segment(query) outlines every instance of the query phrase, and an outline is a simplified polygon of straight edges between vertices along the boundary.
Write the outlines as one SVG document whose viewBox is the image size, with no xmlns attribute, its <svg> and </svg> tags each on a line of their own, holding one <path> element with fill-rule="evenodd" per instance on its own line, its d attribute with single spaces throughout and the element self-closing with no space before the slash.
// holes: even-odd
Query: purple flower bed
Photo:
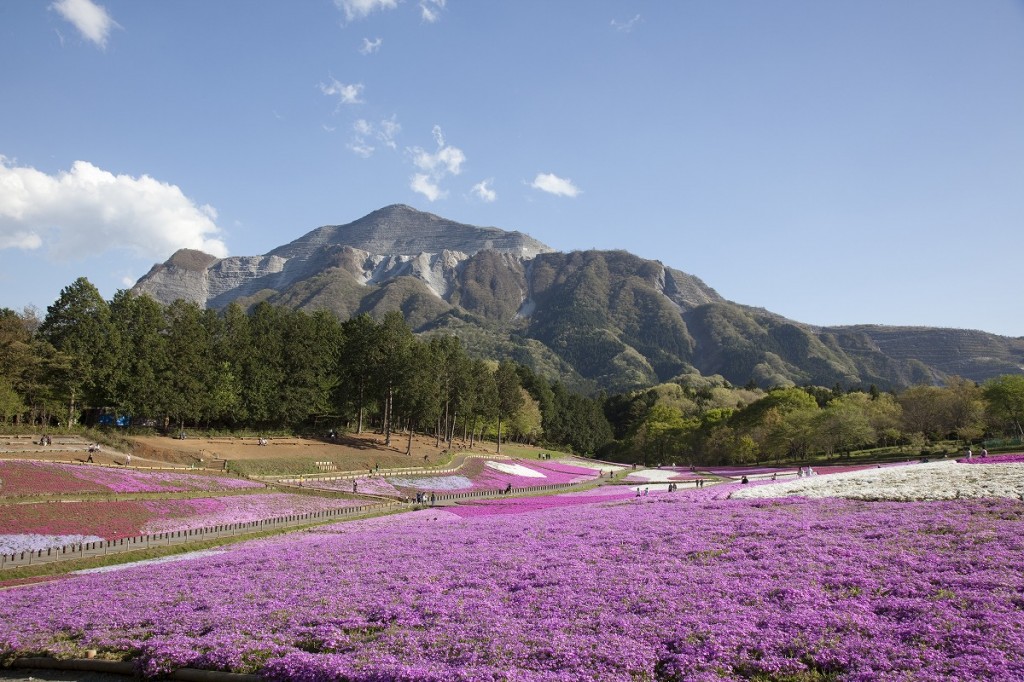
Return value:
<svg viewBox="0 0 1024 682">
<path fill-rule="evenodd" d="M 987 457 L 975 456 L 970 459 L 964 458 L 956 460 L 960 463 L 975 464 L 1009 464 L 1024 463 L 1024 454 L 1020 453 L 1014 453 L 1012 454 L 988 455 Z"/>
<path fill-rule="evenodd" d="M 0 659 L 17 654 L 81 655 L 88 647 L 136 658 L 141 672 L 153 676 L 183 666 L 262 673 L 269 680 L 431 681 L 750 680 L 1024 680 L 1024 577 L 1019 564 L 1024 545 L 1024 505 L 1016 501 L 990 500 L 926 503 L 873 503 L 843 500 L 716 501 L 683 491 L 634 500 L 549 508 L 526 514 L 502 514 L 463 518 L 437 510 L 323 527 L 316 531 L 243 544 L 214 557 L 70 578 L 6 591 L 0 603 Z"/>
<path fill-rule="evenodd" d="M 16 461 L 0 461 L 0 496 L 19 496 L 41 494 L 59 494 L 89 492 L 95 493 L 106 492 L 129 493 L 208 491 L 220 491 L 265 488 L 262 483 L 230 477 L 201 474 L 170 472 L 155 472 L 94 466 L 46 462 Z"/>
<path fill-rule="evenodd" d="M 589 495 L 585 493 L 536 497 L 515 498 L 508 500 L 483 500 L 462 503 L 445 511 L 463 518 L 524 513 L 585 504 L 606 503 L 636 498 L 635 491 L 620 489 L 621 493 L 612 494 Z"/>
</svg>

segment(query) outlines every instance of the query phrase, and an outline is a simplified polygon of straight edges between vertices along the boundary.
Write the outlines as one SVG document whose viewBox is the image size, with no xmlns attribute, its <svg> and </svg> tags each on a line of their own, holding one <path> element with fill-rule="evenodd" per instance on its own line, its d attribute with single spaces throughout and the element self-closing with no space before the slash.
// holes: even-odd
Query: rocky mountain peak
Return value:
<svg viewBox="0 0 1024 682">
<path fill-rule="evenodd" d="M 329 246 L 347 246 L 378 255 L 415 256 L 423 253 L 436 254 L 445 250 L 461 252 L 470 255 L 488 249 L 512 254 L 527 259 L 535 257 L 539 253 L 552 252 L 551 248 L 523 233 L 503 230 L 493 227 L 479 227 L 456 222 L 400 204 L 394 204 L 377 210 L 353 222 L 343 225 L 329 225 L 318 228 L 290 243 L 273 250 L 269 254 L 288 258 L 305 257 L 317 249 Z"/>
</svg>

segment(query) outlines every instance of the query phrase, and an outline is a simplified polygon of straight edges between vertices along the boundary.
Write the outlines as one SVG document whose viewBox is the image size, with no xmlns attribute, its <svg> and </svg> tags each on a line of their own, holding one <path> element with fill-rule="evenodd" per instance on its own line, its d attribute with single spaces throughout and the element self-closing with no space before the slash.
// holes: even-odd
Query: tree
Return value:
<svg viewBox="0 0 1024 682">
<path fill-rule="evenodd" d="M 514 417 L 524 402 L 518 375 L 513 364 L 508 361 L 503 361 L 498 367 L 494 374 L 497 397 L 497 452 L 500 453 L 501 443 L 501 424 L 503 418 L 510 419 Z"/>
<path fill-rule="evenodd" d="M 369 315 L 362 314 L 346 321 L 343 325 L 343 340 L 342 344 L 338 401 L 342 406 L 349 405 L 355 408 L 357 419 L 357 433 L 362 434 L 364 423 L 364 413 L 372 392 L 375 368 L 378 362 L 377 357 L 379 349 L 376 343 L 377 325 Z"/>
<path fill-rule="evenodd" d="M 0 310 L 0 395 L 0 402 L 3 406 L 0 411 L 5 419 L 10 418 L 17 420 L 28 408 L 25 402 L 29 389 L 38 373 L 41 360 L 38 345 L 33 342 L 30 321 L 12 310 L 5 308 Z"/>
<path fill-rule="evenodd" d="M 26 411 L 26 407 L 23 402 L 21 397 L 5 377 L 0 377 L 0 424 L 4 424 L 10 419 Z"/>
<path fill-rule="evenodd" d="M 282 384 L 279 391 L 280 399 L 278 418 L 284 424 L 298 425 L 313 414 L 322 414 L 329 411 L 333 392 L 338 379 L 338 351 L 341 339 L 341 326 L 333 314 L 323 311 L 317 311 L 311 315 L 301 311 L 286 311 L 283 317 L 284 327 L 282 341 Z"/>
<path fill-rule="evenodd" d="M 901 392 L 897 399 L 902 409 L 902 421 L 904 433 L 922 433 L 929 439 L 933 440 L 943 437 L 948 431 L 944 396 L 941 387 L 927 385 L 911 386 Z"/>
<path fill-rule="evenodd" d="M 248 326 L 250 342 L 242 360 L 243 401 L 249 422 L 268 425 L 280 423 L 280 388 L 284 383 L 284 310 L 265 303 L 258 303 L 249 317 Z"/>
<path fill-rule="evenodd" d="M 981 388 L 973 381 L 957 377 L 951 377 L 947 382 L 947 387 L 945 392 L 946 400 L 946 408 L 949 430 L 955 433 L 958 438 L 968 442 L 980 437 L 984 433 L 983 422 L 985 404 Z"/>
<path fill-rule="evenodd" d="M 373 382 L 380 398 L 382 409 L 382 427 L 385 439 L 385 445 L 390 445 L 393 427 L 395 394 L 407 387 L 405 383 L 412 375 L 411 357 L 415 337 L 399 311 L 388 312 L 377 329 L 376 340 L 370 358 L 373 374 Z"/>
<path fill-rule="evenodd" d="M 871 402 L 870 395 L 863 393 L 850 393 L 831 400 L 821 411 L 816 414 L 812 423 L 816 433 L 816 441 L 820 448 L 830 455 L 836 452 L 847 452 L 858 446 L 872 443 L 877 440 L 877 434 L 870 421 L 868 409 Z"/>
<path fill-rule="evenodd" d="M 250 318 L 237 303 L 230 303 L 215 322 L 208 317 L 205 321 L 212 340 L 215 361 L 217 365 L 214 380 L 214 393 L 211 397 L 211 407 L 218 418 L 230 424 L 240 424 L 249 420 L 248 406 L 249 402 L 246 380 L 249 370 L 248 364 L 252 349 L 252 338 Z"/>
<path fill-rule="evenodd" d="M 1024 389 L 1024 375 L 1005 375 L 991 379 L 982 386 L 982 393 L 987 403 L 987 411 L 993 421 L 1001 426 L 1004 430 L 1013 432 L 1018 438 L 1024 439 Z"/>
<path fill-rule="evenodd" d="M 681 439 L 684 428 L 684 420 L 680 409 L 669 405 L 656 404 L 649 411 L 633 438 L 634 448 L 639 451 L 636 456 L 643 461 L 644 466 L 659 465 L 669 462 L 677 451 L 677 446 Z"/>
<path fill-rule="evenodd" d="M 203 312 L 196 303 L 179 299 L 165 309 L 167 324 L 167 356 L 168 368 L 164 399 L 168 414 L 177 418 L 180 427 L 187 421 L 198 423 L 201 417 L 209 412 L 209 401 L 216 371 L 211 340 L 203 321 Z"/>
<path fill-rule="evenodd" d="M 495 373 L 488 362 L 480 359 L 471 362 L 470 374 L 473 378 L 472 409 L 472 424 L 470 428 L 470 447 L 474 444 L 476 429 L 479 421 L 485 421 L 496 417 L 498 412 L 498 391 L 495 379 Z"/>
<path fill-rule="evenodd" d="M 39 329 L 40 335 L 65 357 L 67 361 L 55 366 L 62 375 L 59 383 L 68 408 L 68 422 L 74 421 L 77 404 L 82 403 L 95 406 L 104 406 L 110 399 L 105 393 L 105 380 L 110 368 L 110 330 L 109 307 L 94 285 L 83 277 L 62 290 L 57 301 L 47 308 L 47 314 Z"/>
<path fill-rule="evenodd" d="M 154 417 L 167 412 L 166 391 L 160 390 L 167 380 L 168 366 L 164 312 L 159 303 L 147 296 L 138 296 L 125 289 L 116 293 L 110 304 L 112 356 L 109 386 L 111 405 L 123 413 L 136 417 Z"/>
<path fill-rule="evenodd" d="M 539 402 L 533 398 L 525 388 L 520 388 L 523 397 L 522 406 L 508 422 L 508 432 L 512 438 L 518 441 L 532 444 L 537 442 L 543 433 L 541 412 Z"/>
</svg>

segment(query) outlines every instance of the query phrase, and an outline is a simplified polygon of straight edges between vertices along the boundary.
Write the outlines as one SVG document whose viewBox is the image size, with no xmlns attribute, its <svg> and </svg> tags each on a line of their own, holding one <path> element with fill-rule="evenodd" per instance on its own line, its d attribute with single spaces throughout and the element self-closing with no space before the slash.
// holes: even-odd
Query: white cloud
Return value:
<svg viewBox="0 0 1024 682">
<path fill-rule="evenodd" d="M 5 157 L 0 156 L 0 249 L 11 248 L 34 249 L 46 246 L 50 254 L 59 259 L 89 256 L 111 250 L 126 249 L 136 255 L 154 259 L 163 259 L 178 248 L 195 248 L 222 258 L 228 254 L 216 223 L 216 211 L 210 206 L 198 206 L 177 187 L 146 176 L 115 175 L 84 161 L 76 161 L 70 170 L 52 176 L 33 168 L 16 166 Z"/>
<path fill-rule="evenodd" d="M 357 139 L 354 139 L 345 146 L 358 156 L 364 158 L 368 158 L 372 156 L 375 150 L 373 146 Z"/>
<path fill-rule="evenodd" d="M 493 181 L 493 178 L 489 178 L 474 185 L 471 190 L 473 194 L 483 201 L 489 203 L 494 202 L 497 198 L 497 194 L 490 186 Z"/>
<path fill-rule="evenodd" d="M 362 46 L 359 48 L 359 52 L 364 55 L 372 54 L 378 52 L 382 45 L 382 38 L 379 37 L 372 41 L 364 37 Z"/>
<path fill-rule="evenodd" d="M 358 119 L 352 124 L 353 134 L 347 146 L 351 151 L 364 158 L 369 158 L 375 151 L 374 141 L 392 149 L 397 149 L 395 138 L 402 130 L 394 115 L 390 118 L 381 120 L 378 124 L 374 124 L 364 119 Z"/>
<path fill-rule="evenodd" d="M 354 84 L 344 84 L 331 77 L 331 82 L 328 84 L 320 83 L 319 86 L 324 95 L 337 97 L 339 102 L 339 106 L 346 104 L 359 104 L 364 103 L 361 97 L 364 87 L 362 83 Z"/>
<path fill-rule="evenodd" d="M 398 4 L 398 0 L 335 0 L 335 4 L 339 9 L 343 11 L 348 22 L 363 18 L 374 12 L 382 10 L 388 10 L 396 8 Z"/>
<path fill-rule="evenodd" d="M 577 197 L 582 191 L 569 179 L 562 178 L 553 174 L 545 173 L 539 173 L 530 185 L 533 188 L 558 196 Z"/>
<path fill-rule="evenodd" d="M 417 173 L 412 176 L 410 184 L 410 188 L 416 192 L 424 195 L 428 200 L 432 202 L 438 199 L 447 196 L 447 192 L 443 191 L 436 182 L 428 174 Z"/>
<path fill-rule="evenodd" d="M 465 154 L 458 148 L 447 144 L 440 126 L 435 125 L 431 131 L 437 145 L 437 150 L 432 153 L 418 147 L 408 148 L 413 164 L 423 173 L 418 173 L 413 176 L 411 184 L 412 189 L 423 194 L 432 202 L 437 198 L 447 196 L 447 192 L 440 191 L 440 182 L 449 175 L 460 175 L 461 167 L 466 160 Z"/>
<path fill-rule="evenodd" d="M 417 147 L 411 149 L 413 156 L 413 163 L 422 170 L 436 176 L 442 176 L 446 174 L 457 175 L 461 173 L 461 165 L 466 159 L 464 153 L 459 149 L 453 146 L 446 145 L 444 137 L 440 127 L 435 125 L 432 131 L 433 136 L 438 147 L 437 152 L 431 153 Z"/>
<path fill-rule="evenodd" d="M 11 248 L 17 248 L 25 250 L 31 250 L 39 248 L 42 244 L 42 239 L 37 233 L 26 230 L 10 229 L 0 218 L 0 250 Z"/>
<path fill-rule="evenodd" d="M 444 9 L 446 4 L 446 0 L 420 0 L 419 4 L 422 20 L 429 23 L 434 23 L 440 19 L 440 14 Z"/>
<path fill-rule="evenodd" d="M 75 26 L 82 36 L 94 43 L 101 48 L 105 48 L 109 34 L 113 28 L 119 26 L 110 16 L 104 7 L 96 4 L 90 0 L 58 0 L 49 6 L 58 12 L 62 17 Z"/>
<path fill-rule="evenodd" d="M 628 33 L 632 31 L 641 20 L 641 15 L 637 14 L 631 19 L 624 21 L 620 21 L 613 19 L 610 23 L 611 26 L 618 31 Z"/>
<path fill-rule="evenodd" d="M 376 134 L 378 139 L 384 144 L 392 149 L 397 149 L 397 145 L 395 138 L 401 131 L 401 125 L 397 122 L 395 114 L 389 119 L 385 119 L 380 121 Z"/>
</svg>

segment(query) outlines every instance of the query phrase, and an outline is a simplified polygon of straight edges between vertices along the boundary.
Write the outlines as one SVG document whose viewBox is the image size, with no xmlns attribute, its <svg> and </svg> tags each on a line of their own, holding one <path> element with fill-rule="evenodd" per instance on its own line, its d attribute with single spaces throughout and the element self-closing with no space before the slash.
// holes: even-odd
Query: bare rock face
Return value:
<svg viewBox="0 0 1024 682">
<path fill-rule="evenodd" d="M 220 308 L 237 299 L 243 299 L 267 290 L 280 292 L 331 267 L 342 267 L 363 284 L 374 284 L 406 275 L 420 279 L 441 298 L 448 300 L 456 283 L 461 264 L 479 251 L 492 250 L 517 260 L 529 260 L 552 249 L 525 234 L 457 223 L 401 204 L 383 208 L 347 225 L 321 227 L 263 256 L 232 257 L 220 259 L 193 250 L 180 250 L 164 263 L 153 267 L 134 287 L 135 292 L 146 294 L 165 304 L 180 298 L 206 307 Z"/>
</svg>

